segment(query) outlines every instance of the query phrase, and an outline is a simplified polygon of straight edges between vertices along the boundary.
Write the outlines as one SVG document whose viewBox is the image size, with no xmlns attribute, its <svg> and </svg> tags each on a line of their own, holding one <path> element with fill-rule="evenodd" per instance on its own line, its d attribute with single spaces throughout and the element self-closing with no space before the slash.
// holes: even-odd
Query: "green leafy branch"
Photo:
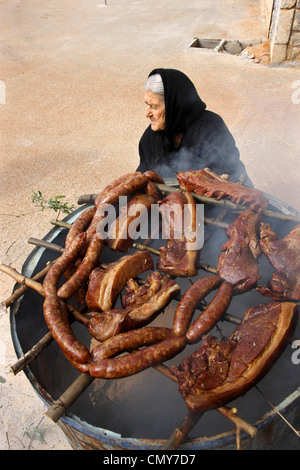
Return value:
<svg viewBox="0 0 300 470">
<path fill-rule="evenodd" d="M 28 427 L 28 429 L 24 431 L 23 435 L 27 437 L 30 441 L 29 448 L 34 440 L 38 440 L 41 444 L 46 444 L 45 438 L 44 437 L 46 430 L 41 430 L 39 427 L 39 425 L 33 427 L 33 423 L 31 426 L 30 424 L 30 430 Z"/>
<path fill-rule="evenodd" d="M 57 220 L 60 214 L 60 213 L 69 214 L 75 206 L 74 204 L 69 204 L 68 202 L 64 201 L 65 195 L 59 195 L 48 199 L 44 198 L 42 192 L 39 190 L 36 192 L 32 190 L 31 201 L 35 204 L 40 206 L 42 211 L 48 208 L 54 210 L 57 214 Z"/>
</svg>

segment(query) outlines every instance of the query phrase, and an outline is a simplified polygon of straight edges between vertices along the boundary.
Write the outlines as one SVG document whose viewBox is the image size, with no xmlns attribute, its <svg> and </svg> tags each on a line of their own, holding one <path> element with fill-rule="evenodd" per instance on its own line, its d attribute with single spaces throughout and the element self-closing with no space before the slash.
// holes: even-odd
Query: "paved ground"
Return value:
<svg viewBox="0 0 300 470">
<path fill-rule="evenodd" d="M 0 186 L 1 208 L 0 261 L 19 270 L 33 247 L 26 242 L 30 236 L 41 238 L 51 229 L 49 222 L 53 215 L 48 211 L 42 212 L 31 203 L 31 191 L 41 191 L 46 198 L 64 194 L 69 202 L 76 204 L 79 194 L 96 192 L 117 175 L 136 169 L 138 162 L 137 145 L 142 132 L 148 124 L 144 116 L 143 88 L 146 77 L 154 67 L 169 67 L 181 69 L 192 79 L 209 109 L 221 114 L 234 136 L 249 174 L 256 187 L 277 197 L 297 209 L 300 205 L 299 179 L 300 65 L 290 64 L 277 67 L 255 62 L 249 58 L 189 47 L 194 37 L 236 39 L 261 43 L 266 39 L 267 23 L 261 1 L 223 0 L 211 2 L 202 0 L 177 1 L 107 0 L 107 5 L 100 1 L 59 0 L 2 0 L 0 6 L 1 28 L 0 61 L 1 153 Z M 22 373 L 13 377 L 8 368 L 16 358 L 11 342 L 8 312 L 2 308 L 0 314 L 1 341 L 0 346 L 0 449 L 70 449 L 63 432 L 44 417 L 45 408 Z M 8 297 L 15 282 L 0 274 L 0 301 Z"/>
</svg>

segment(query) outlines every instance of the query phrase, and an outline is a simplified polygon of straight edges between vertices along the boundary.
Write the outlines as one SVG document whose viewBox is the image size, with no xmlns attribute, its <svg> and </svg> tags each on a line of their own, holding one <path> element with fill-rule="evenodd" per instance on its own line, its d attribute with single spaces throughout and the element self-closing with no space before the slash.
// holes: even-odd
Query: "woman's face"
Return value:
<svg viewBox="0 0 300 470">
<path fill-rule="evenodd" d="M 147 106 L 146 117 L 150 119 L 151 127 L 152 131 L 160 131 L 165 129 L 165 105 L 163 96 L 154 93 L 149 90 L 146 91 L 144 100 Z"/>
</svg>

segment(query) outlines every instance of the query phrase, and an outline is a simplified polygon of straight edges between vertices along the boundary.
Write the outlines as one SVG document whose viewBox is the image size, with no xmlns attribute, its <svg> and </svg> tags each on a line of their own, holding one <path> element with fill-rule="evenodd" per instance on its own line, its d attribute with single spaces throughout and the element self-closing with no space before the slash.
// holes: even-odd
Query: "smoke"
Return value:
<svg viewBox="0 0 300 470">
<path fill-rule="evenodd" d="M 154 133 L 155 149 L 155 157 L 149 154 L 149 148 L 143 146 L 143 141 L 141 141 L 141 146 L 145 155 L 151 160 L 146 163 L 150 167 L 164 178 L 176 178 L 176 172 L 194 171 L 208 167 L 217 174 L 228 174 L 231 181 L 237 181 L 242 174 L 247 176 L 245 183 L 246 186 L 253 186 L 247 174 L 245 166 L 240 158 L 240 154 L 233 137 L 222 118 L 218 115 L 210 111 L 204 111 L 198 120 L 187 129 L 178 148 L 175 150 L 166 137 Z"/>
</svg>

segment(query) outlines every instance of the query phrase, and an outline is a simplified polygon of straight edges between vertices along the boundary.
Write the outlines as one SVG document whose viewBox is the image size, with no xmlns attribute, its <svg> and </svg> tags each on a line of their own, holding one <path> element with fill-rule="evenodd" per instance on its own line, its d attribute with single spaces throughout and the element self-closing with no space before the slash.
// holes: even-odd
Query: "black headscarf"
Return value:
<svg viewBox="0 0 300 470">
<path fill-rule="evenodd" d="M 173 69 L 167 69 L 159 68 L 153 70 L 149 75 L 159 74 L 161 77 L 164 85 L 166 122 L 164 133 L 169 139 L 178 133 L 184 133 L 189 127 L 192 122 L 200 116 L 206 107 L 205 103 L 200 98 L 194 85 L 188 77 L 183 72 Z"/>
</svg>

